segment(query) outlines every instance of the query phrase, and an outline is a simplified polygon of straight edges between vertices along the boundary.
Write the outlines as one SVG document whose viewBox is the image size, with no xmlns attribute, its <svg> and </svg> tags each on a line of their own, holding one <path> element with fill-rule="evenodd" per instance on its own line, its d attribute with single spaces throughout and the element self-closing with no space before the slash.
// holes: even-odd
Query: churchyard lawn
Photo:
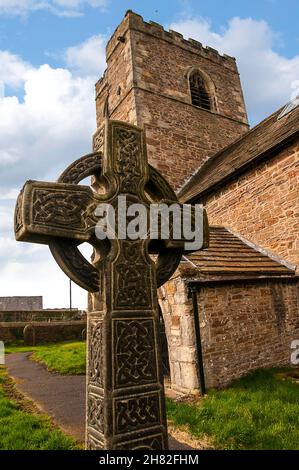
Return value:
<svg viewBox="0 0 299 470">
<path fill-rule="evenodd" d="M 17 391 L 13 383 L 8 377 L 4 367 L 0 366 L 0 450 L 73 450 L 80 449 L 74 440 L 64 435 L 51 421 L 48 417 L 37 412 L 33 404 L 21 396 Z"/>
<path fill-rule="evenodd" d="M 19 352 L 33 352 L 30 358 L 45 365 L 48 370 L 64 375 L 83 375 L 86 371 L 86 343 L 82 341 L 75 342 L 70 342 L 58 343 L 47 345 L 42 345 L 33 347 L 31 346 L 24 346 L 20 344 L 12 346 L 7 346 L 6 353 Z"/>
<path fill-rule="evenodd" d="M 195 404 L 177 403 L 171 400 L 167 399 L 168 418 L 177 426 L 182 426 L 193 436 L 199 439 L 205 435 L 216 449 L 239 450 L 243 449 L 274 450 L 299 450 L 299 370 L 295 371 L 260 370 L 234 382 L 229 388 L 221 390 L 210 390 L 204 399 Z M 293 379 L 297 375 L 298 384 Z"/>
<path fill-rule="evenodd" d="M 274 370 L 260 370 L 234 382 L 230 387 L 222 390 L 209 390 L 205 398 L 196 402 L 185 403 L 167 399 L 167 408 L 168 420 L 178 429 L 182 429 L 198 440 L 207 440 L 214 449 L 299 449 L 299 370 Z M 85 366 L 86 348 L 84 342 L 71 342 L 33 347 L 26 347 L 19 345 L 6 348 L 8 352 L 18 352 L 33 351 L 32 359 L 42 363 L 50 370 L 63 374 L 85 374 Z M 0 417 L 10 405 L 1 401 Z M 45 447 L 51 442 L 46 440 Z M 296 375 L 298 383 L 295 382 Z"/>
</svg>

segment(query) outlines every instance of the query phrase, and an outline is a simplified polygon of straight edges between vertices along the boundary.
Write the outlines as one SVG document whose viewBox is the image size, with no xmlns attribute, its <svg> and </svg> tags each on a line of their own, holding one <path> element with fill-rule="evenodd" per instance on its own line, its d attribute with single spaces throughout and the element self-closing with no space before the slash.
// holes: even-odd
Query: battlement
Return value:
<svg viewBox="0 0 299 470">
<path fill-rule="evenodd" d="M 117 28 L 107 44 L 106 53 L 107 61 L 119 42 L 125 42 L 125 36 L 128 30 L 135 30 L 158 38 L 162 40 L 166 41 L 191 52 L 198 54 L 207 59 L 220 63 L 231 69 L 236 69 L 236 62 L 234 58 L 226 54 L 221 55 L 217 50 L 208 46 L 204 47 L 201 42 L 191 38 L 185 39 L 181 33 L 172 30 L 166 31 L 162 25 L 153 21 L 146 22 L 141 15 L 135 13 L 130 9 L 126 13 L 123 21 Z"/>
</svg>

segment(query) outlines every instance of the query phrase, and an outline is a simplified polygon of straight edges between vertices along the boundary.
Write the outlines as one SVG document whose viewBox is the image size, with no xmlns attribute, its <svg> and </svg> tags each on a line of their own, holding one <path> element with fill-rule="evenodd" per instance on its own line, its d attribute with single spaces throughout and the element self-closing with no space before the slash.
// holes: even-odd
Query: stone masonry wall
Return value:
<svg viewBox="0 0 299 470">
<path fill-rule="evenodd" d="M 222 188 L 202 201 L 206 206 L 210 224 L 217 225 L 222 225 L 239 233 L 244 237 L 258 245 L 271 251 L 281 258 L 299 266 L 299 144 L 298 140 L 274 158 L 265 162 Z"/>
<path fill-rule="evenodd" d="M 201 288 L 198 294 L 198 303 L 201 328 L 205 374 L 207 381 L 207 385 L 216 387 L 227 385 L 230 381 L 258 368 L 290 365 L 291 349 L 291 341 L 299 338 L 299 286 L 293 282 L 282 282 L 264 281 L 263 283 L 255 284 L 244 283 L 240 284 Z"/>
<path fill-rule="evenodd" d="M 198 389 L 198 381 L 196 359 L 196 354 L 194 324 L 194 318 L 192 312 L 192 303 L 188 296 L 186 284 L 180 277 L 176 277 L 167 282 L 164 286 L 159 289 L 159 302 L 162 312 L 164 320 L 169 352 L 170 375 L 172 387 L 178 390 L 192 392 Z"/>
<path fill-rule="evenodd" d="M 110 116 L 113 119 L 126 121 L 137 125 L 135 104 L 132 60 L 132 49 L 131 44 L 128 18 L 124 18 L 126 19 L 121 23 L 110 41 L 110 49 L 107 48 L 106 58 L 108 66 L 103 76 L 96 84 L 96 105 L 97 127 L 101 126 L 103 122 L 105 105 L 107 100 Z M 127 32 L 125 42 L 118 40 Z"/>
<path fill-rule="evenodd" d="M 241 282 L 232 281 L 227 284 L 210 287 L 201 285 L 198 294 L 198 305 L 202 342 L 206 387 L 223 387 L 233 380 L 258 368 L 286 365 L 290 365 L 291 341 L 299 338 L 299 281 L 277 280 L 254 282 L 247 281 Z M 186 284 L 180 277 L 171 279 L 164 287 L 159 289 L 159 301 L 163 314 L 168 343 L 172 386 L 180 391 L 193 392 L 198 389 L 197 364 L 192 303 L 188 296 Z"/>
<path fill-rule="evenodd" d="M 69 321 L 67 322 L 53 322 L 49 323 L 41 322 L 33 322 L 29 324 L 34 326 L 36 340 L 36 344 L 50 343 L 71 340 L 82 340 L 82 333 L 86 328 L 86 321 Z M 0 340 L 7 344 L 15 342 L 19 340 L 23 340 L 23 333 L 24 329 L 28 323 L 26 322 L 10 322 L 8 323 L 0 323 Z"/>
<path fill-rule="evenodd" d="M 147 137 L 149 162 L 162 171 L 164 176 L 177 188 L 207 157 L 234 140 L 248 130 L 247 118 L 241 86 L 235 60 L 227 55 L 222 56 L 209 47 L 205 48 L 197 41 L 184 39 L 181 34 L 171 31 L 166 31 L 157 23 L 143 21 L 141 16 L 129 12 L 116 30 L 108 43 L 106 52 L 107 60 L 107 69 L 103 77 L 96 86 L 97 126 L 102 125 L 105 105 L 108 99 L 110 118 L 124 120 L 145 128 Z M 193 68 L 200 69 L 206 78 L 211 97 L 214 101 L 214 110 L 210 112 L 191 105 L 188 75 Z"/>
<path fill-rule="evenodd" d="M 235 122 L 211 112 L 161 96 L 152 94 L 142 91 L 136 93 L 139 112 L 138 117 L 141 121 L 146 131 L 146 138 L 149 162 L 163 174 L 174 189 L 178 188 L 198 167 L 207 157 L 213 154 L 240 136 L 240 129 Z"/>
</svg>

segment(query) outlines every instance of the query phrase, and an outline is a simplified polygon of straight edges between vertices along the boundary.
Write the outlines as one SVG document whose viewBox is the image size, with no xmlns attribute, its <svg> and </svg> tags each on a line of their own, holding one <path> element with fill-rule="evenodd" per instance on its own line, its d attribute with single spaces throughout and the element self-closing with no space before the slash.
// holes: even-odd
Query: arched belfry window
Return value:
<svg viewBox="0 0 299 470">
<path fill-rule="evenodd" d="M 202 75 L 199 71 L 195 70 L 189 75 L 189 83 L 190 87 L 191 97 L 192 104 L 201 108 L 209 110 L 212 110 L 212 98 L 209 94 L 206 83 Z"/>
</svg>

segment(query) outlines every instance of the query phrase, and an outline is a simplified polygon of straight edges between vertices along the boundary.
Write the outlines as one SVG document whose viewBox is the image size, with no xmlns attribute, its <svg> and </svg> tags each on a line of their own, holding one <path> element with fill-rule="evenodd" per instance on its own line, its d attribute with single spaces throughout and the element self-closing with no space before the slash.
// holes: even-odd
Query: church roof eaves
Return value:
<svg viewBox="0 0 299 470">
<path fill-rule="evenodd" d="M 275 256 L 270 254 L 258 246 L 247 241 L 237 234 L 222 226 L 210 226 L 210 244 L 208 248 L 191 254 L 187 256 L 185 262 L 181 263 L 179 268 L 180 276 L 189 282 L 218 282 L 244 280 L 285 279 L 299 279 L 295 272 L 296 266 L 287 263 Z"/>
<path fill-rule="evenodd" d="M 213 192 L 240 174 L 260 163 L 264 159 L 269 158 L 287 145 L 291 141 L 299 136 L 299 106 L 280 120 L 278 117 L 284 107 L 282 107 L 259 124 L 243 135 L 243 136 L 209 158 L 201 166 L 178 191 L 179 198 L 184 202 L 195 202 L 204 196 Z"/>
</svg>

